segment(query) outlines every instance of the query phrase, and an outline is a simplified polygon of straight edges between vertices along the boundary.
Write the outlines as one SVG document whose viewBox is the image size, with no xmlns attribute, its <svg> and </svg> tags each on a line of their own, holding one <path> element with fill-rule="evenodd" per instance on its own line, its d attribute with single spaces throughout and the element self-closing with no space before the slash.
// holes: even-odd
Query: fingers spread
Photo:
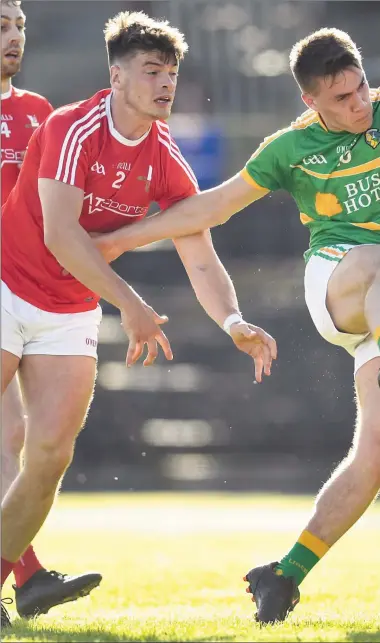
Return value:
<svg viewBox="0 0 380 643">
<path fill-rule="evenodd" d="M 144 361 L 142 365 L 147 366 L 153 365 L 157 357 L 158 353 L 158 348 L 157 343 L 155 339 L 152 339 L 147 342 L 148 351 L 147 356 Z"/>
<path fill-rule="evenodd" d="M 169 340 L 168 339 L 165 334 L 162 330 L 160 330 L 156 337 L 157 341 L 160 345 L 162 349 L 167 360 L 171 360 L 173 359 L 173 355 Z"/>
<path fill-rule="evenodd" d="M 141 341 L 137 341 L 131 340 L 128 349 L 127 356 L 126 360 L 127 366 L 131 366 L 139 359 L 142 354 L 144 345 Z"/>
</svg>

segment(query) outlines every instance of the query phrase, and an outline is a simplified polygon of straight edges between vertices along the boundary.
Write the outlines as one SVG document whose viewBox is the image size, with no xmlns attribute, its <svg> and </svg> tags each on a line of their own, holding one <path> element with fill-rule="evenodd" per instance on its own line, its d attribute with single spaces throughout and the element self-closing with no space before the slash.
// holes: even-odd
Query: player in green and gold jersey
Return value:
<svg viewBox="0 0 380 643">
<path fill-rule="evenodd" d="M 290 65 L 308 111 L 288 127 L 265 139 L 241 172 L 221 185 L 185 200 L 158 216 L 99 239 L 98 247 L 110 260 L 130 248 L 161 239 L 188 235 L 225 222 L 236 212 L 273 190 L 285 189 L 293 196 L 299 208 L 301 221 L 310 231 L 310 247 L 306 253 L 305 294 L 307 304 L 317 329 L 327 341 L 343 346 L 354 356 L 358 415 L 352 449 L 317 496 L 314 513 L 293 548 L 280 561 L 251 570 L 246 577 L 257 608 L 257 620 L 266 624 L 283 620 L 299 601 L 298 587 L 310 570 L 359 518 L 378 494 L 380 487 L 380 390 L 377 382 L 380 365 L 380 90 L 369 90 L 359 51 L 347 34 L 335 29 L 322 29 L 297 43 L 291 52 Z"/>
</svg>

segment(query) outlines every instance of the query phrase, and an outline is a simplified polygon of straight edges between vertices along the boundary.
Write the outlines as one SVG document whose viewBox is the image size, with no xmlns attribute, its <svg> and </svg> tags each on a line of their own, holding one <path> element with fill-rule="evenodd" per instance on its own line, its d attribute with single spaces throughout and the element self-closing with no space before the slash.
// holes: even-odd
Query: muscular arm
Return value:
<svg viewBox="0 0 380 643">
<path fill-rule="evenodd" d="M 219 186 L 192 196 L 177 203 L 163 212 L 109 234 L 102 235 L 97 244 L 111 262 L 126 251 L 163 239 L 181 237 L 198 233 L 207 229 L 224 223 L 234 214 L 241 210 L 254 201 L 268 193 L 267 189 L 254 187 L 248 183 L 238 174 Z"/>
<path fill-rule="evenodd" d="M 65 269 L 88 288 L 118 308 L 128 307 L 140 299 L 133 289 L 112 270 L 93 243 L 91 239 L 79 223 L 79 219 L 83 202 L 83 192 L 80 188 L 62 183 L 51 179 L 39 179 L 38 184 L 39 195 L 42 207 L 44 228 L 44 239 L 47 247 Z"/>
<path fill-rule="evenodd" d="M 230 314 L 239 312 L 239 308 L 236 293 L 232 281 L 214 249 L 209 230 L 197 234 L 175 239 L 174 244 L 185 268 L 194 291 L 199 302 L 207 313 L 221 328 L 225 320 Z"/>
</svg>

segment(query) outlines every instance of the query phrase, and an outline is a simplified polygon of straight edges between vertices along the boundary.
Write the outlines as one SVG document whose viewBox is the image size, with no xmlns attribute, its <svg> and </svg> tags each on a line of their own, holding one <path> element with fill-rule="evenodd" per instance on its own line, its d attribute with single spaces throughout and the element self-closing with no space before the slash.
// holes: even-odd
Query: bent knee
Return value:
<svg viewBox="0 0 380 643">
<path fill-rule="evenodd" d="M 61 440 L 56 436 L 35 441 L 31 444 L 27 442 L 25 446 L 24 457 L 24 465 L 26 469 L 30 468 L 42 477 L 61 477 L 70 464 L 73 458 L 74 448 L 74 442 L 67 439 Z"/>
</svg>

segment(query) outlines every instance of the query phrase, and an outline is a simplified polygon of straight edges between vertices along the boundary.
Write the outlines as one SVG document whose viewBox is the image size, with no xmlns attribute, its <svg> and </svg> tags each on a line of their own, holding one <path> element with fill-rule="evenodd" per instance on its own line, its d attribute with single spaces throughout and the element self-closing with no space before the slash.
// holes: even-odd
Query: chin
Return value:
<svg viewBox="0 0 380 643">
<path fill-rule="evenodd" d="M 367 129 L 371 128 L 373 121 L 373 114 L 371 113 L 368 117 L 367 119 L 360 121 L 359 122 L 354 124 L 351 131 L 356 134 L 357 133 L 362 133 L 366 131 Z"/>
<path fill-rule="evenodd" d="M 16 62 L 12 64 L 7 63 L 6 65 L 2 65 L 2 76 L 9 79 L 13 77 L 15 75 L 20 71 L 21 65 L 19 62 Z"/>
<path fill-rule="evenodd" d="M 163 108 L 156 110 L 155 109 L 155 113 L 154 118 L 157 120 L 165 120 L 169 118 L 171 113 L 171 108 L 169 107 L 163 107 Z"/>
</svg>

